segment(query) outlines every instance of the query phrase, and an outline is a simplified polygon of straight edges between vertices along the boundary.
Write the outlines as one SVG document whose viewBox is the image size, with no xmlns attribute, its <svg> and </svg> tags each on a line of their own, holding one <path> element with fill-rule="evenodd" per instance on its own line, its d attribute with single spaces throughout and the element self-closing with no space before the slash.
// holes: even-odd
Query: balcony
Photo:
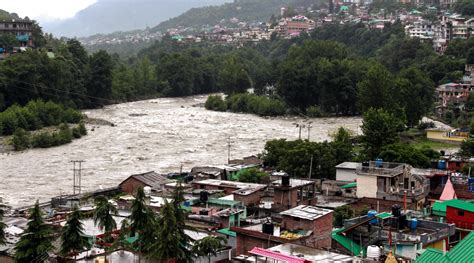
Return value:
<svg viewBox="0 0 474 263">
<path fill-rule="evenodd" d="M 406 165 L 398 163 L 382 162 L 378 163 L 373 161 L 370 161 L 367 166 L 362 165 L 357 168 L 356 173 L 362 175 L 370 175 L 388 177 L 392 177 L 403 173 L 405 166 Z"/>
</svg>

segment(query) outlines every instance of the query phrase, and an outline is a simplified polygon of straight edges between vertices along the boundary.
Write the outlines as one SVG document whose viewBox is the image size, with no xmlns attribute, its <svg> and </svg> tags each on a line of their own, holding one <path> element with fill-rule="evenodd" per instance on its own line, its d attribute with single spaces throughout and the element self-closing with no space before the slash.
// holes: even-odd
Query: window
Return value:
<svg viewBox="0 0 474 263">
<path fill-rule="evenodd" d="M 464 217 L 462 216 L 464 216 L 464 211 L 462 210 L 458 210 L 458 216 Z"/>
</svg>

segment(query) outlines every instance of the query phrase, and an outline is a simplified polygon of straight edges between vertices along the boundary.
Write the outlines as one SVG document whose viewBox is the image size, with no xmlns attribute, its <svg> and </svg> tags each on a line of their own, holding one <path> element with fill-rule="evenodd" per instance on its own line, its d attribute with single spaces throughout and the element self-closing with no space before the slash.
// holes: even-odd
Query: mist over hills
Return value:
<svg viewBox="0 0 474 263">
<path fill-rule="evenodd" d="M 100 33 L 109 33 L 117 31 L 125 31 L 137 29 L 143 29 L 148 26 L 152 27 L 171 18 L 179 15 L 192 8 L 215 5 L 231 2 L 234 0 L 100 0 L 94 4 L 77 13 L 73 18 L 42 24 L 43 28 L 45 32 L 52 33 L 56 36 L 79 37 L 87 36 Z"/>
</svg>

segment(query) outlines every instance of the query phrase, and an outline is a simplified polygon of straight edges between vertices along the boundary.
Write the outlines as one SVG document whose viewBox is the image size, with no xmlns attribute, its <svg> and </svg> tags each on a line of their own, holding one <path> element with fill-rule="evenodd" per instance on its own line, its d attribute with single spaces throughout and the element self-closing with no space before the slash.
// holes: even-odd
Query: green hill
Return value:
<svg viewBox="0 0 474 263">
<path fill-rule="evenodd" d="M 223 19 L 227 20 L 235 17 L 241 21 L 252 22 L 263 22 L 268 20 L 273 15 L 279 15 L 281 7 L 298 4 L 302 1 L 294 0 L 236 0 L 236 1 L 218 6 L 210 6 L 198 8 L 193 8 L 178 16 L 161 23 L 151 30 L 155 32 L 158 31 L 165 32 L 167 29 L 181 27 L 199 29 L 206 25 L 213 26 L 219 23 Z"/>
</svg>

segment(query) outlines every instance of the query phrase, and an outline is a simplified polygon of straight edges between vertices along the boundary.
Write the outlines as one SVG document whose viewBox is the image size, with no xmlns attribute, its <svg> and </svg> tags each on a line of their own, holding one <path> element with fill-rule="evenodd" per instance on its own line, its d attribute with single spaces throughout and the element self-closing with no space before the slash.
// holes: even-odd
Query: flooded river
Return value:
<svg viewBox="0 0 474 263">
<path fill-rule="evenodd" d="M 82 190 L 86 191 L 115 186 L 131 174 L 150 171 L 165 172 L 179 171 L 180 165 L 185 171 L 197 165 L 225 164 L 227 160 L 228 137 L 231 136 L 231 158 L 239 158 L 262 152 L 265 141 L 275 138 L 297 139 L 299 131 L 293 123 L 302 122 L 303 118 L 263 118 L 253 115 L 207 111 L 202 107 L 193 106 L 205 102 L 206 96 L 197 96 L 184 98 L 166 98 L 113 105 L 97 110 L 90 110 L 85 112 L 89 117 L 103 119 L 114 123 L 115 127 L 107 126 L 86 125 L 89 131 L 88 135 L 67 145 L 46 149 L 35 149 L 24 152 L 0 154 L 0 195 L 7 204 L 15 207 L 32 204 L 35 200 L 46 201 L 53 196 L 72 193 L 72 160 L 84 160 L 82 174 Z M 321 141 L 329 138 L 328 134 L 343 126 L 359 133 L 360 118 L 323 118 L 311 119 L 313 127 L 310 132 L 310 140 Z M 307 137 L 308 132 L 306 128 L 302 132 L 303 139 Z"/>
</svg>

